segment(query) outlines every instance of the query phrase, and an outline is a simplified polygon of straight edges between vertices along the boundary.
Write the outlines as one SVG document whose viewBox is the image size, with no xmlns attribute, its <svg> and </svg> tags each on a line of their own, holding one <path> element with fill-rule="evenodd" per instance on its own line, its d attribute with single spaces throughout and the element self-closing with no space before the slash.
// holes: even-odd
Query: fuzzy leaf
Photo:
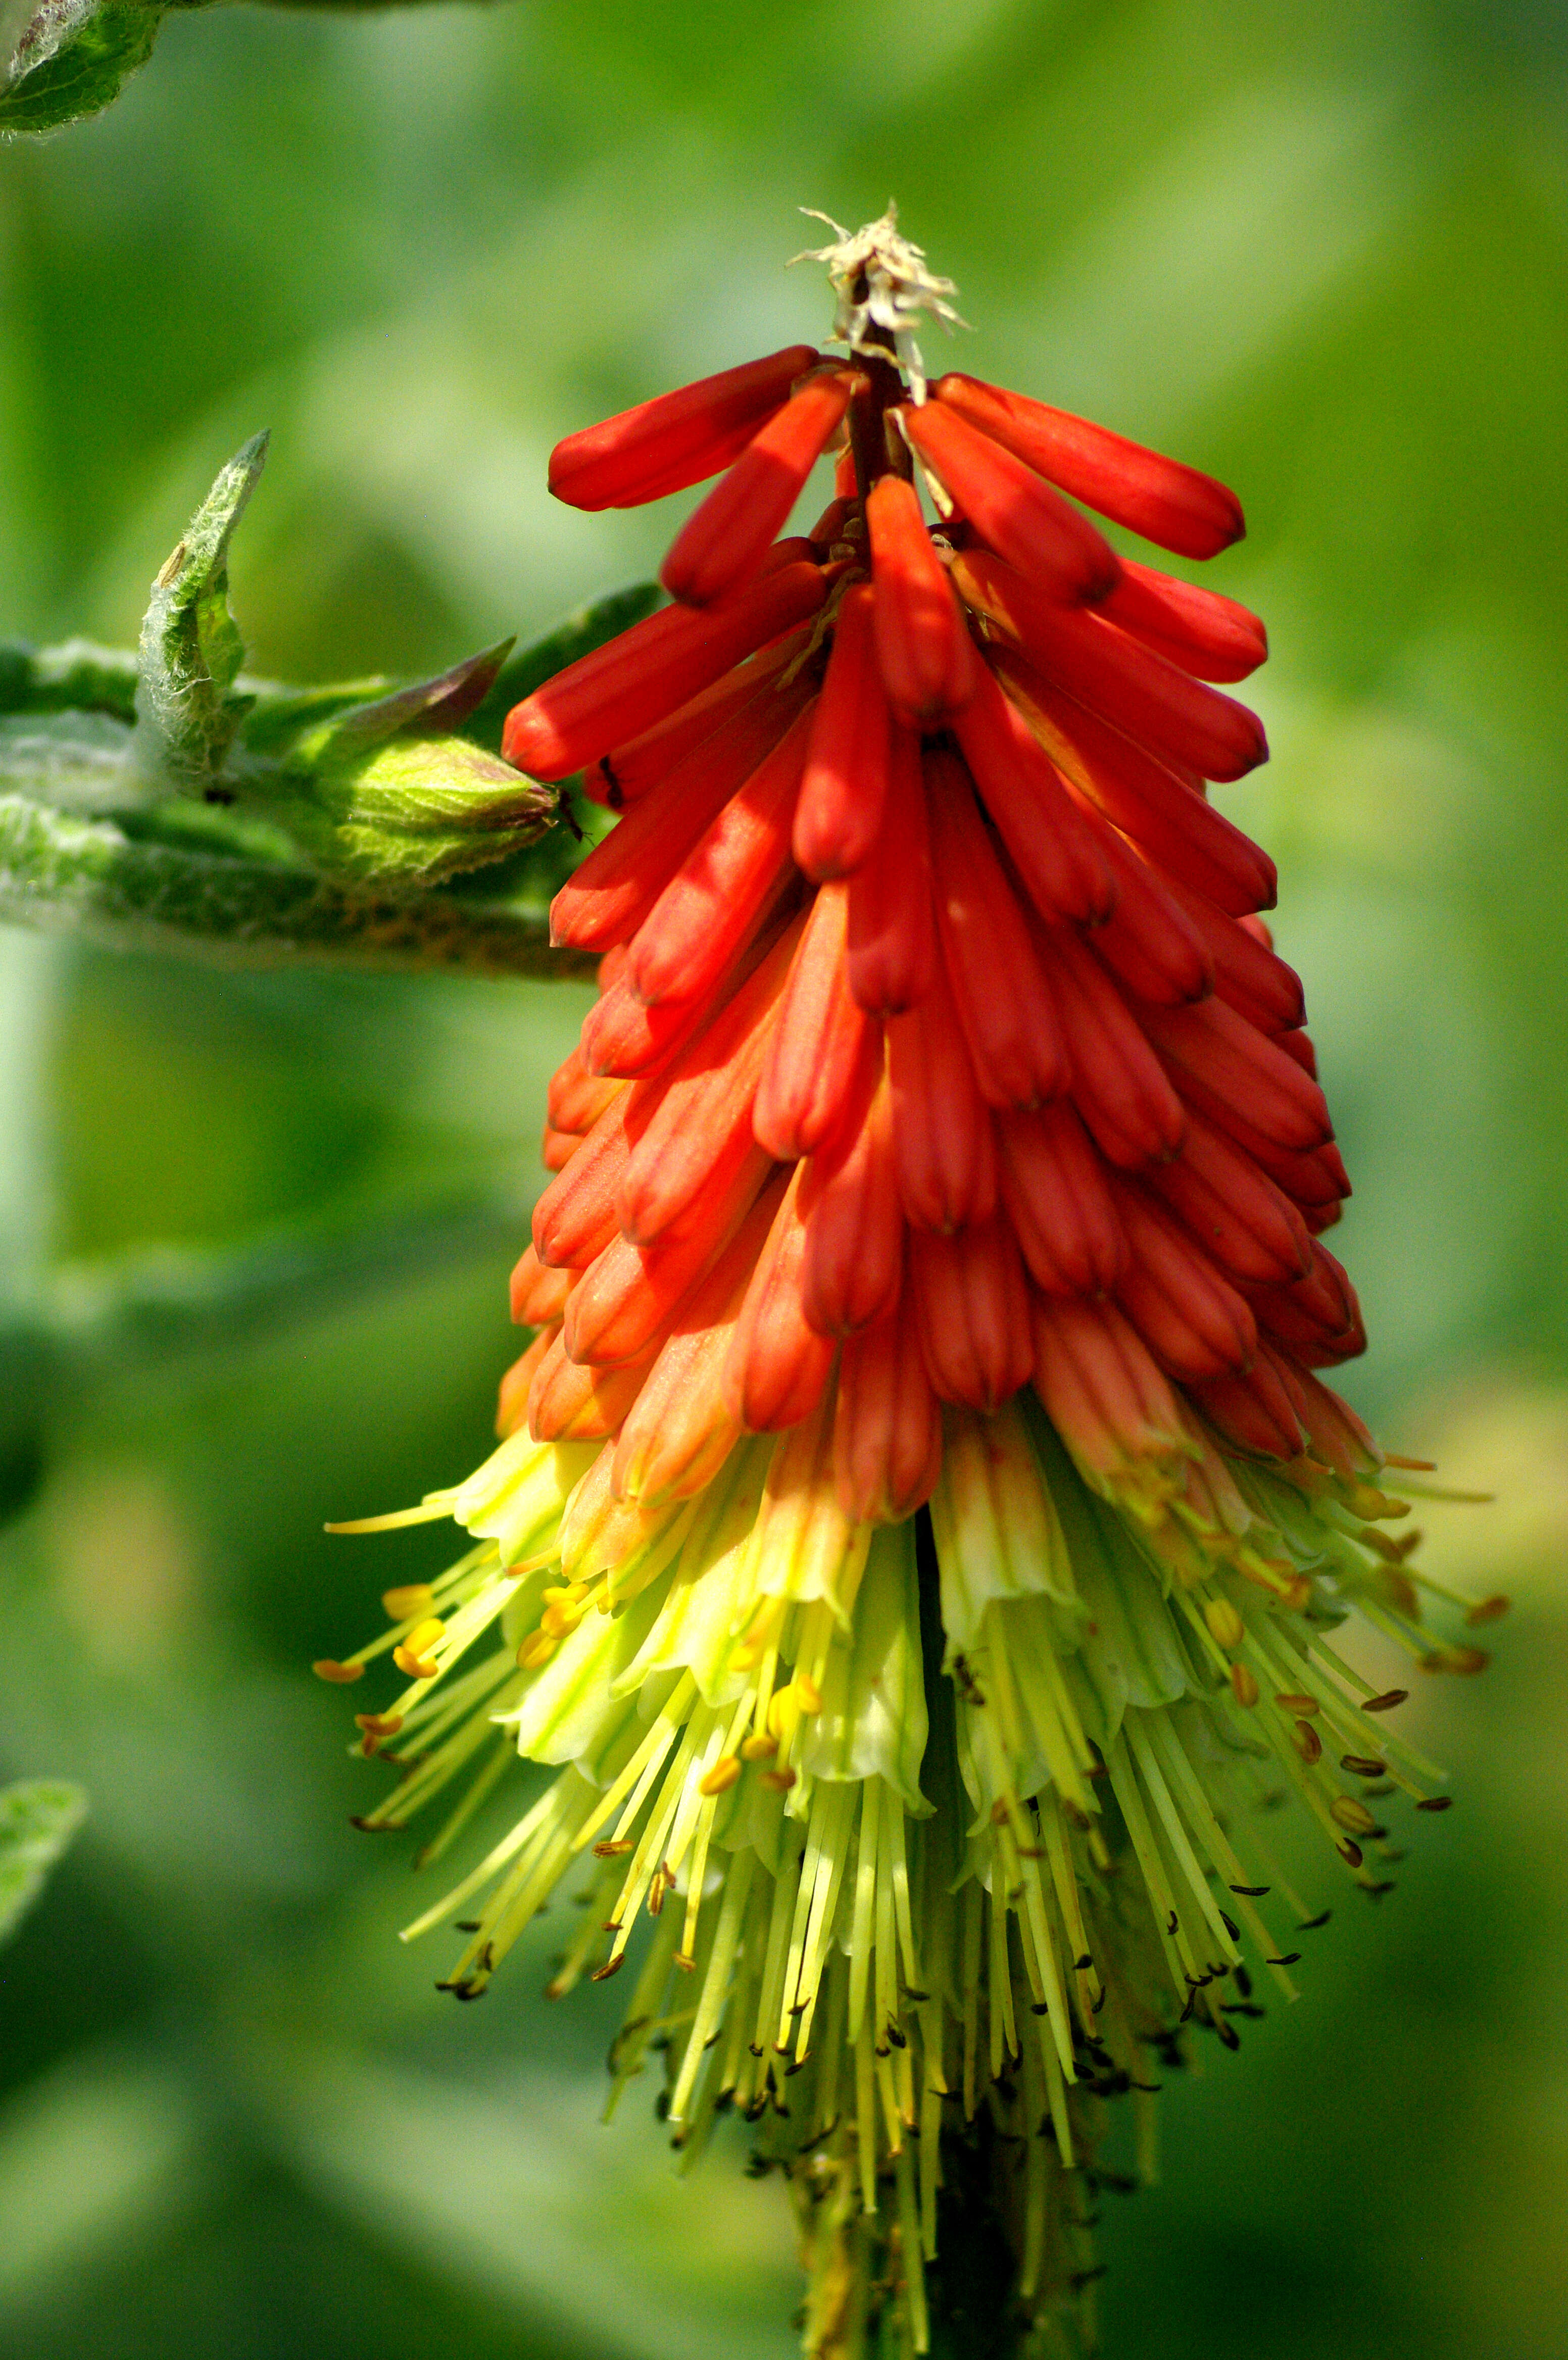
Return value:
<svg viewBox="0 0 1568 2360">
<path fill-rule="evenodd" d="M 34 1779 L 0 1787 L 0 1941 L 8 1939 L 36 1898 L 47 1876 L 86 1815 L 86 1798 L 79 1787 L 66 1781 Z"/>
<path fill-rule="evenodd" d="M 242 639 L 229 610 L 227 564 L 230 541 L 265 462 L 269 438 L 265 432 L 253 437 L 220 473 L 209 495 L 157 577 L 140 636 L 137 700 L 138 765 L 145 778 L 198 795 L 220 775 L 240 721 L 251 708 L 253 697 L 234 688 L 245 653 Z"/>
<path fill-rule="evenodd" d="M 0 12 L 0 133 L 44 133 L 100 111 L 116 96 L 125 80 L 149 57 L 165 10 L 139 0 L 105 0 L 98 6 L 78 0 L 43 0 L 41 4 Z"/>
</svg>

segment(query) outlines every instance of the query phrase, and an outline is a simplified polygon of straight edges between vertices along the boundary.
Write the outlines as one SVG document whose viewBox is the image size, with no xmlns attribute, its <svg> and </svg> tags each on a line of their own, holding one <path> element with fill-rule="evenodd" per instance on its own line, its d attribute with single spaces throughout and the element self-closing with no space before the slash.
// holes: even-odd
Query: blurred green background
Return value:
<svg viewBox="0 0 1568 2360">
<path fill-rule="evenodd" d="M 1356 1194 L 1341 1234 L 1376 1343 L 1347 1387 L 1393 1441 L 1503 1499 L 1433 1514 L 1431 1563 L 1518 1599 L 1486 1681 L 1424 1685 L 1409 1710 L 1458 1782 L 1380 1911 L 1342 1906 L 1310 1957 L 1301 2005 L 1167 2098 L 1164 2186 L 1105 2206 L 1104 2341 L 1118 2360 L 1452 2360 L 1568 2352 L 1564 1700 L 1568 1699 L 1568 17 L 1558 0 L 1214 0 L 526 1 L 342 19 L 234 7 L 170 19 L 152 63 L 105 118 L 0 154 L 0 636 L 133 638 L 148 581 L 222 460 L 265 423 L 274 455 L 236 549 L 234 597 L 256 669 L 291 677 L 434 667 L 652 570 L 676 508 L 592 519 L 548 501 L 543 463 L 556 434 L 656 389 L 826 327 L 821 274 L 782 271 L 813 203 L 853 224 L 898 195 L 905 226 L 962 290 L 961 366 L 1105 419 L 1235 483 L 1252 530 L 1208 577 L 1266 612 L 1277 653 L 1256 688 L 1277 757 L 1225 801 L 1280 860 L 1280 945 L 1300 966 Z M 42 1483 L 1 1540 L 0 1775 L 68 1775 L 91 1789 L 90 1827 L 0 1967 L 0 2352 L 54 2359 L 785 2358 L 795 2288 L 782 2195 L 717 2158 L 684 2187 L 644 2107 L 596 2126 L 606 2011 L 540 2002 L 553 1919 L 480 2011 L 436 2000 L 443 1949 L 392 1939 L 415 1907 L 403 1854 L 349 1831 L 379 1775 L 345 1758 L 345 1708 L 305 1667 L 369 1630 L 380 1589 L 441 1561 L 440 1533 L 328 1543 L 322 1521 L 400 1503 L 462 1474 L 485 1448 L 546 1078 L 582 1010 L 576 988 L 228 975 L 0 936 L 0 1254 L 13 1299 L 47 1307 L 58 1349 L 13 1356 L 8 1480 Z"/>
</svg>

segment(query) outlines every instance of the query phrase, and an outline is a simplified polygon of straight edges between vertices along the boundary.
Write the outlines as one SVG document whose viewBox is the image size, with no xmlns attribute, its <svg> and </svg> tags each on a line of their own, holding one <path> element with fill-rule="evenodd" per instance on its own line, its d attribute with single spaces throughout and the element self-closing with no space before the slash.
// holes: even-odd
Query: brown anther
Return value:
<svg viewBox="0 0 1568 2360">
<path fill-rule="evenodd" d="M 1420 1668 L 1429 1672 L 1464 1677 L 1474 1676 L 1485 1670 L 1490 1659 L 1485 1651 L 1474 1648 L 1458 1646 L 1446 1646 L 1432 1650 L 1420 1659 Z"/>
<path fill-rule="evenodd" d="M 378 1738 L 381 1738 L 396 1734 L 403 1725 L 403 1716 L 398 1715 L 358 1714 L 355 1716 L 356 1725 L 368 1734 Z"/>
<path fill-rule="evenodd" d="M 1424 1812 L 1434 1813 L 1446 1811 L 1453 1807 L 1453 1798 L 1446 1796 L 1438 1796 L 1420 1799 L 1416 1805 L 1417 1809 Z"/>
<path fill-rule="evenodd" d="M 1257 1681 L 1247 1666 L 1236 1660 L 1231 1665 L 1230 1682 L 1235 1701 L 1245 1709 L 1251 1709 L 1257 1704 L 1260 1693 Z"/>
<path fill-rule="evenodd" d="M 696 1964 L 696 1958 L 677 1950 L 673 1955 L 673 1964 L 685 1972 L 695 1972 Z"/>
<path fill-rule="evenodd" d="M 1391 1710 L 1408 1699 L 1409 1692 L 1404 1689 L 1395 1688 L 1363 1700 L 1360 1709 L 1365 1712 L 1379 1712 Z"/>
<path fill-rule="evenodd" d="M 1358 1869 L 1363 1863 L 1364 1856 L 1360 1847 L 1354 1841 L 1347 1838 L 1337 1845 L 1340 1854 L 1353 1869 Z"/>
<path fill-rule="evenodd" d="M 1297 1718 L 1310 1719 L 1317 1715 L 1321 1710 L 1319 1699 L 1306 1693 L 1285 1692 L 1277 1695 L 1274 1700 L 1280 1709 Z"/>
<path fill-rule="evenodd" d="M 1505 1595 L 1493 1595 L 1472 1605 L 1464 1614 L 1464 1622 L 1472 1628 L 1500 1619 L 1509 1612 L 1511 1601 Z"/>
<path fill-rule="evenodd" d="M 598 1983 L 608 1979 L 619 1971 L 624 1961 L 625 1954 L 623 1950 L 616 1954 L 602 1966 L 592 1972 L 588 1980 Z M 547 1995 L 552 1995 L 547 1986 Z"/>
<path fill-rule="evenodd" d="M 1310 1765 L 1321 1759 L 1322 1750 L 1321 1741 L 1314 1728 L 1306 1721 L 1298 1720 L 1291 1725 L 1291 1742 L 1301 1759 Z"/>
<path fill-rule="evenodd" d="M 766 1771 L 761 1774 L 761 1784 L 772 1789 L 781 1793 L 789 1791 L 797 1782 L 795 1771 L 791 1767 L 786 1766 L 781 1769 Z"/>
<path fill-rule="evenodd" d="M 1341 1766 L 1362 1777 L 1372 1778 L 1380 1778 L 1387 1775 L 1387 1765 L 1374 1758 L 1347 1754 L 1341 1756 Z"/>
<path fill-rule="evenodd" d="M 592 1847 L 594 1856 L 604 1859 L 619 1856 L 633 1850 L 633 1842 L 631 1839 L 604 1840 Z"/>
</svg>

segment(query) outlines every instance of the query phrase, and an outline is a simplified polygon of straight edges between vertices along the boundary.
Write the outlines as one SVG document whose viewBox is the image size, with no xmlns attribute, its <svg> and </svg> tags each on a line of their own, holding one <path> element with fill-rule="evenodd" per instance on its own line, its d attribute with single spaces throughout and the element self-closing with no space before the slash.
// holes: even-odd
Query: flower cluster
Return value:
<svg viewBox="0 0 1568 2360">
<path fill-rule="evenodd" d="M 551 487 L 587 509 L 651 501 L 718 475 L 663 565 L 672 604 L 543 685 L 509 717 L 507 758 L 540 781 L 573 778 L 620 815 L 554 902 L 554 938 L 600 954 L 598 1000 L 550 1088 L 544 1191 L 511 1286 L 514 1316 L 538 1334 L 501 1386 L 500 1448 L 464 1486 L 373 1526 L 450 1513 L 477 1545 L 436 1586 L 389 1594 L 384 1637 L 324 1675 L 345 1680 L 389 1651 L 408 1687 L 359 1728 L 402 1777 L 364 1826 L 394 1828 L 464 1781 L 426 1855 L 444 1852 L 519 1754 L 559 1775 L 421 1928 L 474 1906 L 447 1989 L 472 1999 L 565 1876 L 584 1863 L 590 1895 L 550 1987 L 633 1970 L 612 2069 L 617 2091 L 659 2052 L 672 2130 L 688 2156 L 738 2107 L 791 2171 L 812 2268 L 807 2350 L 860 2352 L 879 2309 L 917 2353 L 946 2185 L 981 2174 L 1012 2245 L 1024 2312 L 1081 2302 L 1090 2260 L 1064 2178 L 1092 2156 L 1100 2099 L 1151 2089 L 1190 2030 L 1235 2047 L 1261 1972 L 1288 1994 L 1293 1932 L 1327 1916 L 1279 1867 L 1252 1807 L 1290 1796 L 1319 1826 L 1335 1874 L 1385 1890 L 1389 1798 L 1445 1802 L 1332 1634 L 1354 1607 L 1431 1669 L 1475 1670 L 1481 1655 L 1427 1635 L 1390 1462 L 1317 1372 L 1364 1348 L 1354 1292 L 1323 1240 L 1348 1192 L 1292 973 L 1270 946 L 1273 866 L 1206 798 L 1266 755 L 1257 719 L 1223 692 L 1264 659 L 1264 627 L 1234 602 L 1116 553 L 1085 509 L 1190 559 L 1212 557 L 1244 530 L 1225 487 L 1092 424 L 959 374 L 926 385 L 908 323 L 951 294 L 888 220 L 828 250 L 845 357 L 795 346 L 648 402 L 558 446 Z M 816 463 L 836 451 L 836 497 L 808 534 L 779 538 Z"/>
</svg>

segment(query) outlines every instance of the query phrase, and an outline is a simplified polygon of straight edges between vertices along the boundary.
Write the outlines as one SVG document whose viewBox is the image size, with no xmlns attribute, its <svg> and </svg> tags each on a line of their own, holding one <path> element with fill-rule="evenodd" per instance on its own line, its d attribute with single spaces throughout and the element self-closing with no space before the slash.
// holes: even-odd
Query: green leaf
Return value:
<svg viewBox="0 0 1568 2360">
<path fill-rule="evenodd" d="M 242 639 L 227 606 L 229 544 L 265 462 L 269 438 L 265 432 L 250 439 L 226 466 L 155 581 L 140 639 L 137 697 L 137 761 L 145 778 L 198 795 L 220 777 L 240 720 L 250 711 L 254 697 L 234 688 L 245 653 Z"/>
<path fill-rule="evenodd" d="M 51 649 L 36 650 L 21 642 L 0 642 L 0 714 L 55 713 L 68 710 L 106 713 L 129 724 L 136 719 L 137 659 L 129 650 L 104 649 L 78 637 Z"/>
<path fill-rule="evenodd" d="M 47 1876 L 80 1826 L 88 1807 L 82 1789 L 69 1782 L 37 1779 L 0 1786 L 0 1941 L 8 1939 L 36 1898 Z"/>
<path fill-rule="evenodd" d="M 165 10 L 139 0 L 105 0 L 96 7 L 73 0 L 43 0 L 43 5 L 0 12 L 0 56 L 8 55 L 0 74 L 0 132 L 44 133 L 100 111 L 116 96 L 126 78 L 149 57 Z"/>
</svg>

